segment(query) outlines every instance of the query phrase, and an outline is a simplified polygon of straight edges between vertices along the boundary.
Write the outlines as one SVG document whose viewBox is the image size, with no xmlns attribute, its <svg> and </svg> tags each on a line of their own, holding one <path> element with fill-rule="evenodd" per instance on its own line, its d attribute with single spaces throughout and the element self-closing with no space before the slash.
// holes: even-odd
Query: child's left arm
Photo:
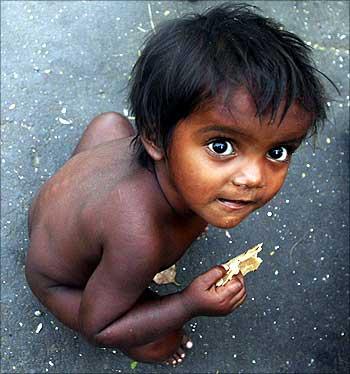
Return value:
<svg viewBox="0 0 350 374">
<path fill-rule="evenodd" d="M 89 280 L 83 293 L 79 312 L 80 330 L 88 340 L 99 345 L 116 347 L 121 349 L 148 343 L 162 335 L 179 329 L 192 317 L 185 307 L 180 292 L 157 299 L 147 298 L 147 289 L 153 278 L 160 268 L 161 252 L 156 245 L 143 242 L 142 244 L 124 243 L 124 248 L 115 248 L 112 243 L 106 245 L 101 261 Z"/>
</svg>

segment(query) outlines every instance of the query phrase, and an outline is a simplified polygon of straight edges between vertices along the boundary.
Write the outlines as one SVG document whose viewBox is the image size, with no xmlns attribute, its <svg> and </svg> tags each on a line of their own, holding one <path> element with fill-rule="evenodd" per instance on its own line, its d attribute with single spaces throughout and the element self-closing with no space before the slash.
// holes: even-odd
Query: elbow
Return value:
<svg viewBox="0 0 350 374">
<path fill-rule="evenodd" d="M 125 343 L 116 333 L 112 334 L 109 333 L 104 330 L 101 330 L 103 331 L 97 333 L 92 336 L 93 341 L 96 346 L 101 347 L 115 348 L 121 350 L 125 348 Z"/>
<path fill-rule="evenodd" d="M 98 347 L 114 348 L 122 350 L 126 347 L 125 337 L 120 334 L 117 329 L 106 328 L 102 329 L 93 325 L 93 324 L 88 321 L 81 321 L 80 326 L 80 332 L 83 337 L 91 344 Z"/>
<path fill-rule="evenodd" d="M 87 319 L 80 316 L 79 321 L 79 331 L 83 338 L 89 342 L 89 343 L 99 347 L 100 346 L 104 346 L 102 341 L 98 338 L 99 332 L 98 334 L 98 329 L 95 324 L 94 324 L 90 321 Z"/>
</svg>

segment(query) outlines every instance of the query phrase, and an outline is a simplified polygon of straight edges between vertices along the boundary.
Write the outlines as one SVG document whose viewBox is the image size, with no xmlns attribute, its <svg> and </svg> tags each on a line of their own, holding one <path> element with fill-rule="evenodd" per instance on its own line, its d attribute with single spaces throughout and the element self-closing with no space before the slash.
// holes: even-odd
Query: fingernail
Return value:
<svg viewBox="0 0 350 374">
<path fill-rule="evenodd" d="M 179 355 L 183 358 L 185 357 L 185 353 L 181 353 L 183 354 Z"/>
</svg>

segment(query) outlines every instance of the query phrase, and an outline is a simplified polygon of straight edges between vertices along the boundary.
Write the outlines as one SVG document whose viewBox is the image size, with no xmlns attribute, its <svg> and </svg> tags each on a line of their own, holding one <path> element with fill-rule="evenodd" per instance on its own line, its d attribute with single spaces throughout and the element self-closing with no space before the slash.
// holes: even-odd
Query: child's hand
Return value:
<svg viewBox="0 0 350 374">
<path fill-rule="evenodd" d="M 216 288 L 215 283 L 226 274 L 226 270 L 221 266 L 216 266 L 202 274 L 193 280 L 191 284 L 183 291 L 183 295 L 186 305 L 194 316 L 198 315 L 215 316 L 223 316 L 230 313 L 245 301 L 246 294 L 243 277 L 241 273 L 235 276 L 225 286 L 217 287 Z"/>
</svg>

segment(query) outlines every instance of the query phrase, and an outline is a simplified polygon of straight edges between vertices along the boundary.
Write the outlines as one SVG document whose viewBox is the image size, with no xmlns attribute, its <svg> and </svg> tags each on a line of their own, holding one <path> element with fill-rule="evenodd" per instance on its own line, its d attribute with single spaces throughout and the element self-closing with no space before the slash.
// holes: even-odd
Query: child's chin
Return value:
<svg viewBox="0 0 350 374">
<path fill-rule="evenodd" d="M 253 210 L 244 212 L 239 212 L 231 214 L 225 215 L 219 215 L 219 217 L 215 217 L 213 216 L 209 218 L 208 223 L 213 226 L 224 229 L 230 229 L 235 227 L 238 225 L 248 217 L 255 209 Z"/>
<path fill-rule="evenodd" d="M 233 228 L 241 223 L 246 217 L 242 218 L 232 217 L 226 217 L 228 218 L 223 218 L 220 220 L 218 220 L 210 222 L 211 221 L 208 222 L 209 224 L 218 228 L 226 229 L 230 229 Z"/>
</svg>

